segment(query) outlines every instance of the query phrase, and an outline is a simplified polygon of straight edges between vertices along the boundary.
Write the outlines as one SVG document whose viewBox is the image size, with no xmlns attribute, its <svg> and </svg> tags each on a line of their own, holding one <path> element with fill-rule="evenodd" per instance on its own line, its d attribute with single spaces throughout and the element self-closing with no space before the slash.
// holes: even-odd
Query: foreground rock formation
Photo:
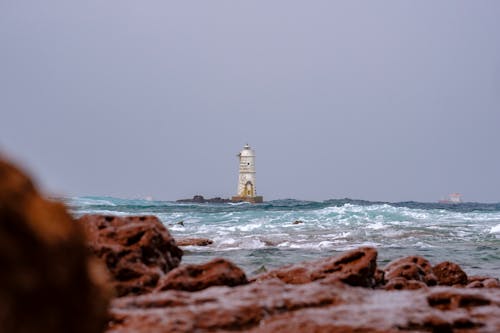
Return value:
<svg viewBox="0 0 500 333">
<path fill-rule="evenodd" d="M 111 315 L 108 332 L 228 332 L 240 331 L 249 332 L 500 332 L 500 288 L 496 287 L 497 279 L 484 277 L 474 277 L 464 281 L 458 265 L 444 262 L 433 267 L 424 257 L 412 256 L 395 260 L 382 269 L 376 267 L 377 250 L 365 246 L 333 257 L 288 266 L 260 274 L 252 278 L 248 285 L 244 279 L 238 280 L 238 268 L 222 259 L 199 265 L 180 266 L 164 277 L 164 288 L 158 287 L 157 292 L 135 297 L 125 297 L 116 299 L 112 302 Z M 459 276 L 461 280 L 460 288 L 447 286 Z M 478 288 L 485 287 L 485 283 L 492 287 L 486 292 Z M 466 282 L 470 282 L 474 287 L 465 288 Z M 449 276 L 441 272 L 450 272 Z"/>
<path fill-rule="evenodd" d="M 0 332 L 78 332 L 100 332 L 104 328 L 107 318 L 106 310 L 110 291 L 105 285 L 107 275 L 104 267 L 89 256 L 85 245 L 83 233 L 67 212 L 62 204 L 46 200 L 38 193 L 30 179 L 12 165 L 0 159 Z"/>
<path fill-rule="evenodd" d="M 95 215 L 84 215 L 76 222 L 84 228 L 88 241 L 88 246 L 95 255 L 105 263 L 113 279 L 112 282 L 118 296 L 133 294 L 140 294 L 153 291 L 161 277 L 179 265 L 183 253 L 163 224 L 154 216 L 142 216 L 126 217 Z"/>
<path fill-rule="evenodd" d="M 127 297 L 114 300 L 111 309 L 111 320 L 108 332 L 225 332 L 236 331 L 259 332 L 500 332 L 500 289 L 496 289 L 484 294 L 475 289 L 462 289 L 447 287 L 436 287 L 432 290 L 402 291 L 391 292 L 352 287 L 339 283 L 332 285 L 321 280 L 301 285 L 290 285 L 277 280 L 268 280 L 263 282 L 233 288 L 223 287 L 213 287 L 200 292 L 193 293 L 178 291 L 170 291 L 136 297 Z"/>
</svg>

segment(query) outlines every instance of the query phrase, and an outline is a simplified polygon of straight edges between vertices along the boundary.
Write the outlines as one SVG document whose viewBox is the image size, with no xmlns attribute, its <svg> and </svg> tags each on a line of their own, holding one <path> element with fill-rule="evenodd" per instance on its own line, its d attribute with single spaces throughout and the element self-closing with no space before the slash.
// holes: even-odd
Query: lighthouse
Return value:
<svg viewBox="0 0 500 333">
<path fill-rule="evenodd" d="M 237 195 L 231 198 L 233 202 L 238 202 L 245 201 L 253 203 L 263 203 L 263 196 L 256 196 L 256 182 L 255 159 L 255 153 L 247 143 L 237 156 L 238 156 L 239 160 L 239 171 L 238 186 Z"/>
</svg>

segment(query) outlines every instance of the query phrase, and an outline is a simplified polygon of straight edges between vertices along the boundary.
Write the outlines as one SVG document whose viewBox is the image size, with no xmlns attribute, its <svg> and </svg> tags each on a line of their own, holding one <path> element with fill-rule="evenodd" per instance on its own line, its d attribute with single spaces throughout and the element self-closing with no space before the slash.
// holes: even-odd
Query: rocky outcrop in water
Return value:
<svg viewBox="0 0 500 333">
<path fill-rule="evenodd" d="M 433 271 L 431 263 L 426 259 L 420 256 L 410 256 L 394 260 L 384 267 L 384 278 L 385 288 L 388 290 L 415 289 L 424 288 L 427 286 L 433 286 L 437 285 L 437 279 Z"/>
<path fill-rule="evenodd" d="M 318 280 L 326 280 L 330 282 L 339 281 L 354 286 L 371 287 L 375 285 L 375 276 L 377 252 L 374 248 L 366 247 L 352 250 L 338 256 L 318 260 L 314 261 L 286 266 L 278 269 L 269 271 L 255 277 L 252 281 L 261 281 L 269 279 L 278 279 L 286 283 L 293 284 L 303 284 Z"/>
<path fill-rule="evenodd" d="M 450 286 L 457 285 L 467 285 L 468 279 L 466 273 L 462 270 L 460 266 L 454 263 L 447 261 L 440 263 L 433 267 L 433 271 L 437 278 L 440 285 L 446 285 Z"/>
<path fill-rule="evenodd" d="M 219 197 L 217 197 L 206 199 L 201 195 L 196 195 L 191 199 L 182 199 L 176 200 L 176 202 L 181 203 L 225 203 L 232 202 L 230 201 L 232 200 Z"/>
<path fill-rule="evenodd" d="M 182 239 L 177 239 L 176 242 L 178 246 L 207 246 L 213 244 L 213 241 L 209 239 L 205 238 L 184 238 Z"/>
<path fill-rule="evenodd" d="M 30 333 L 35 332 L 70 332 L 81 333 L 99 332 L 104 329 L 107 319 L 106 308 L 112 291 L 105 286 L 107 275 L 104 267 L 89 255 L 85 245 L 83 233 L 67 212 L 62 204 L 44 199 L 38 192 L 31 180 L 15 167 L 0 158 L 0 332 Z"/>
<path fill-rule="evenodd" d="M 84 215 L 76 221 L 84 228 L 87 238 L 87 245 L 94 254 L 105 263 L 112 277 L 112 283 L 118 296 L 122 296 L 130 294 L 140 294 L 150 292 L 154 290 L 160 278 L 179 265 L 183 252 L 177 245 L 167 229 L 155 216 L 146 216 L 124 217 L 97 215 Z"/>
</svg>

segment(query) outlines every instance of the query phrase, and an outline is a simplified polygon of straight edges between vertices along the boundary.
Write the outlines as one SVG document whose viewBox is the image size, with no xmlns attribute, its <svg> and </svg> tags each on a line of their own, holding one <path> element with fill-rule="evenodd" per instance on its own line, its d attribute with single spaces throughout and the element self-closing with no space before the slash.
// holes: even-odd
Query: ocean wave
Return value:
<svg viewBox="0 0 500 333">
<path fill-rule="evenodd" d="M 497 225 L 492 227 L 490 231 L 490 233 L 499 234 L 500 234 L 500 224 Z"/>
</svg>

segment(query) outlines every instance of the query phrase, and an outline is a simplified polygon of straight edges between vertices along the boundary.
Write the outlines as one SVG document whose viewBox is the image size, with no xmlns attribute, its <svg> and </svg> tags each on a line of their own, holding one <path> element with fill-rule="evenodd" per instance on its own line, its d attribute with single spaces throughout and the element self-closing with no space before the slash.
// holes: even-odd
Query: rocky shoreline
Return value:
<svg viewBox="0 0 500 333">
<path fill-rule="evenodd" d="M 433 263 L 419 255 L 396 259 L 383 267 L 377 265 L 377 249 L 370 247 L 362 247 L 332 257 L 291 265 L 249 276 L 227 259 L 217 258 L 202 264 L 182 265 L 183 251 L 165 226 L 154 216 L 123 217 L 103 215 L 86 215 L 74 220 L 60 203 L 45 199 L 36 189 L 29 178 L 9 163 L 0 161 L 0 262 L 4 270 L 0 277 L 0 332 L 342 332 L 500 332 L 500 281 L 491 277 L 469 276 L 456 264 L 448 261 Z M 184 243 L 189 245 L 197 240 L 191 240 Z"/>
</svg>

